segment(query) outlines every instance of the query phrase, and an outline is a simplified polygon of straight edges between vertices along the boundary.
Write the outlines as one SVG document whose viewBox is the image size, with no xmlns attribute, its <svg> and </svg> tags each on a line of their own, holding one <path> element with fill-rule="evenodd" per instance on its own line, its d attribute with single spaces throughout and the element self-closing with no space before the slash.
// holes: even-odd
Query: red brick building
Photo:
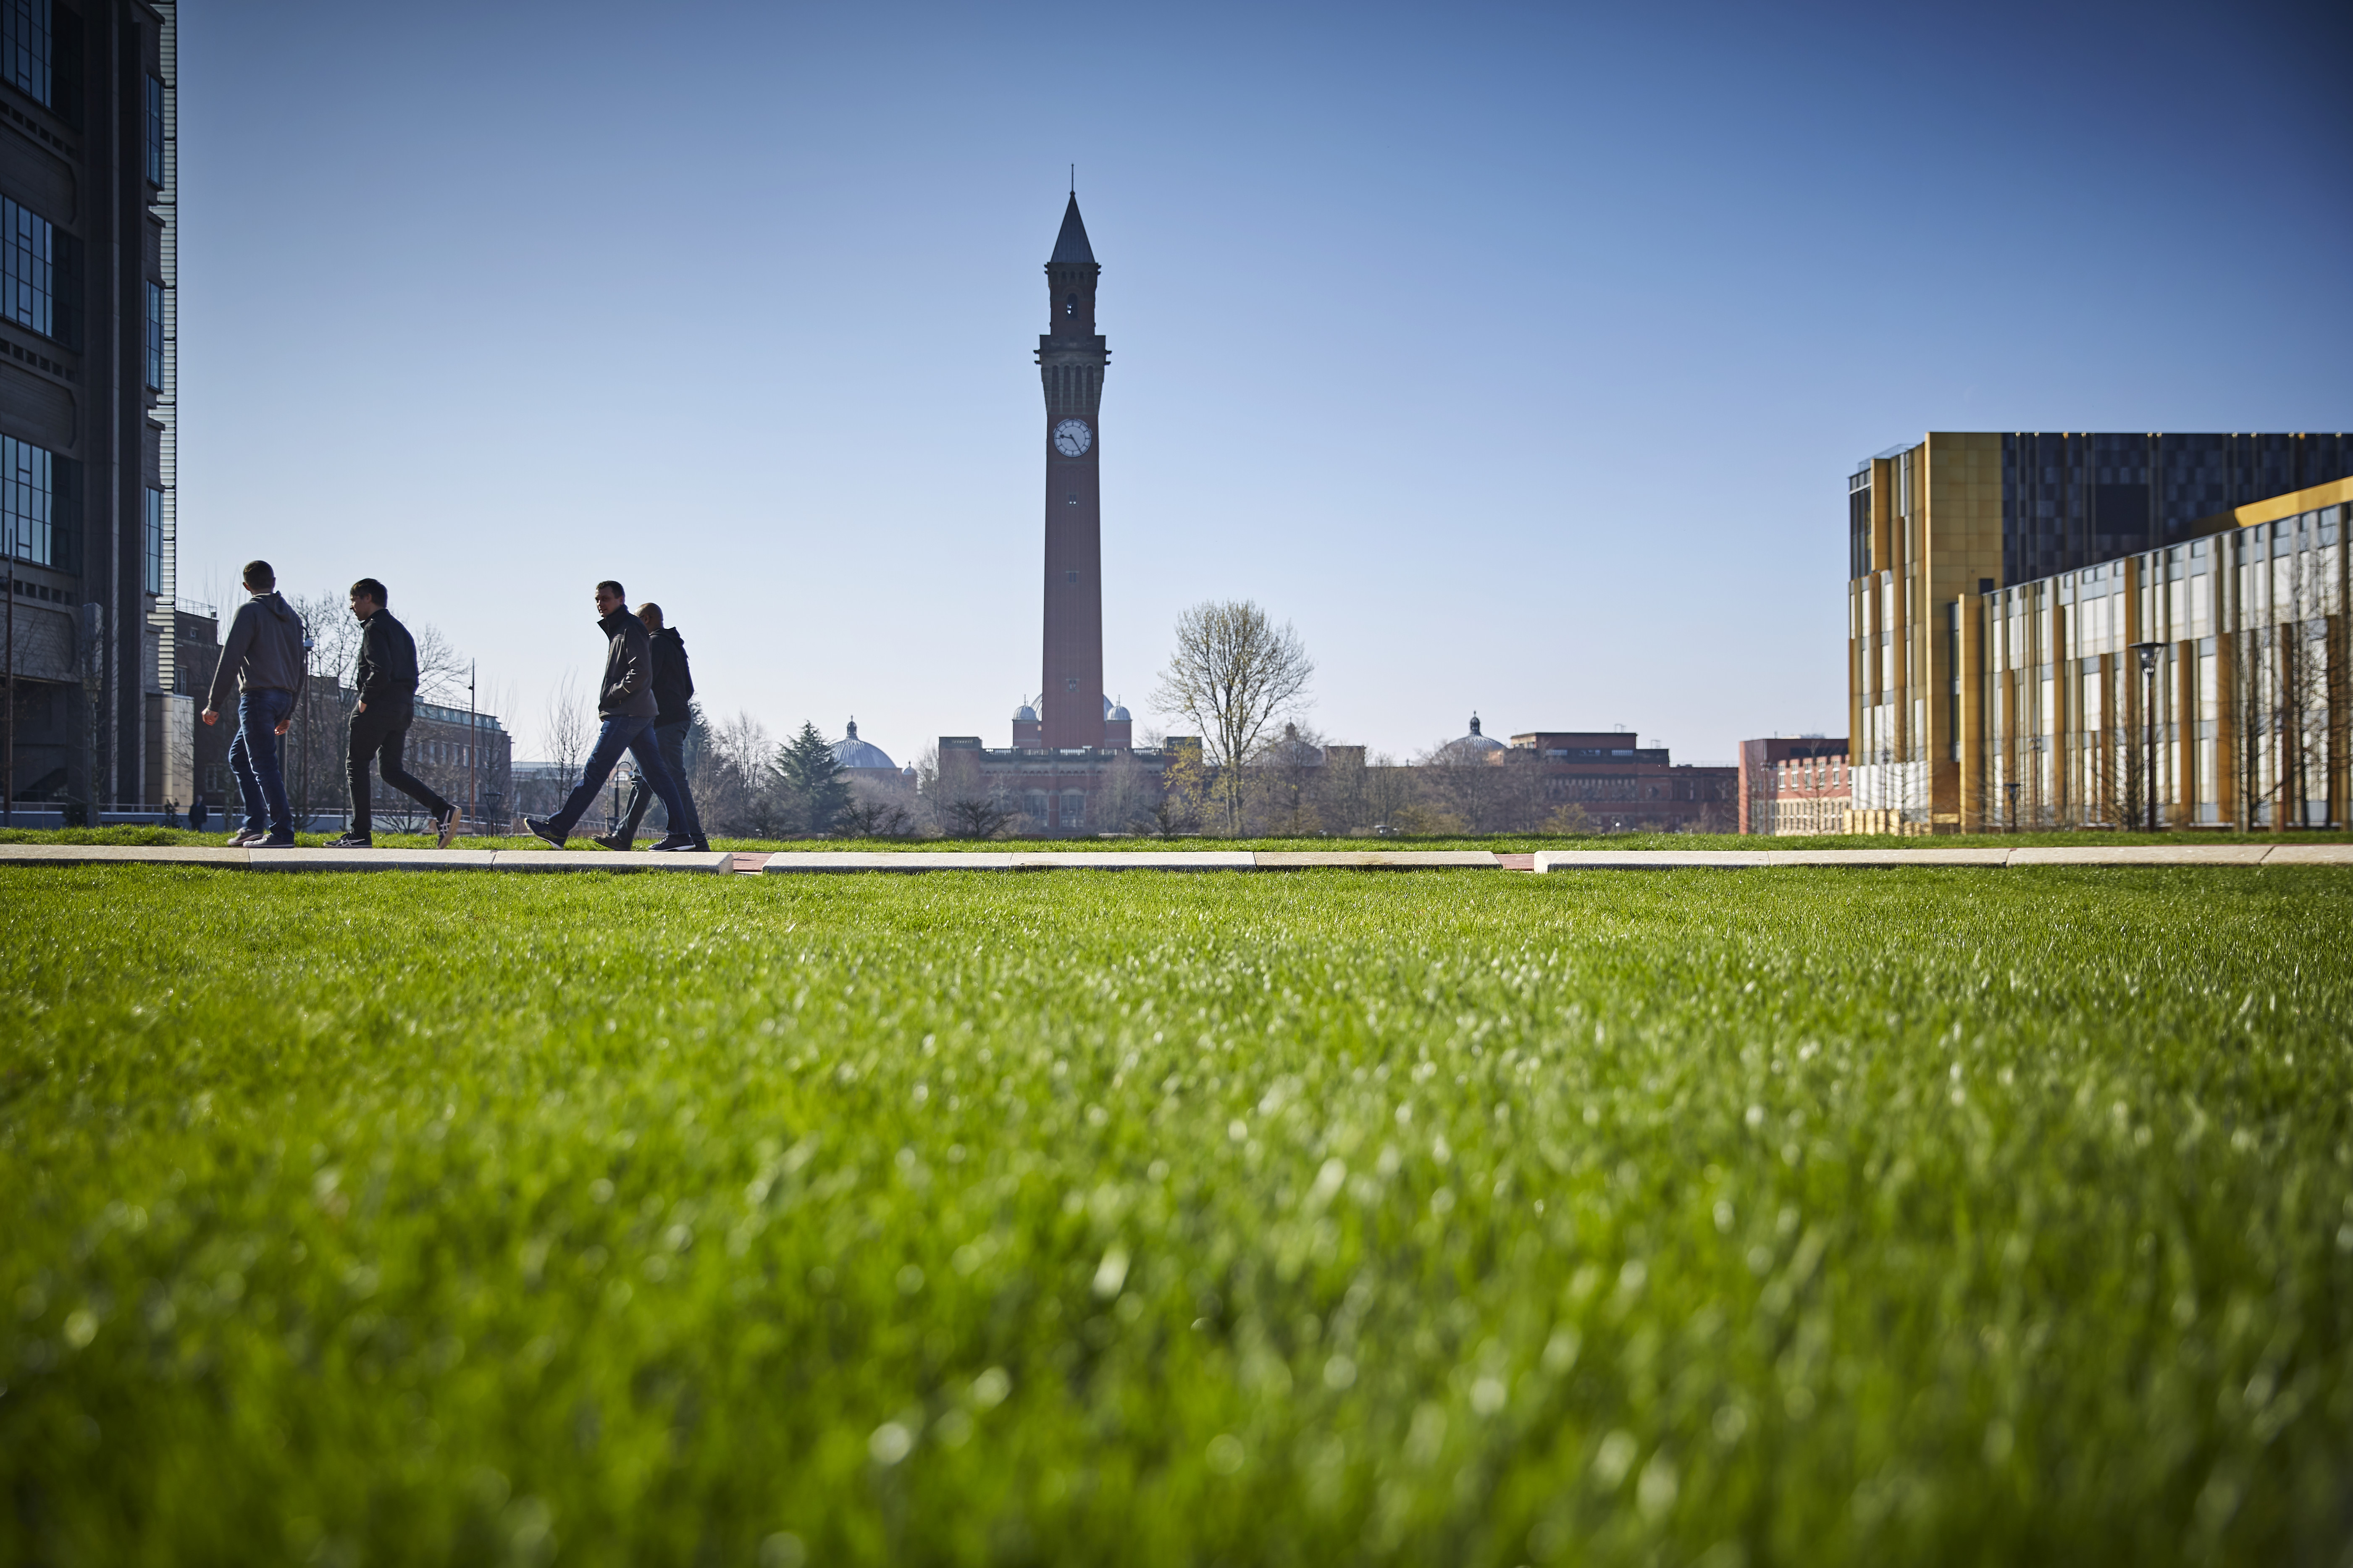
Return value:
<svg viewBox="0 0 2353 1568">
<path fill-rule="evenodd" d="M 1767 836 L 1804 836 L 1843 832 L 1852 799 L 1847 739 L 1818 736 L 1758 738 L 1741 742 L 1739 768 L 1739 833 Z"/>
<path fill-rule="evenodd" d="M 1736 769 L 1711 763 L 1672 763 L 1667 747 L 1641 747 L 1636 735 L 1620 731 L 1536 731 L 1514 734 L 1509 748 L 1496 752 L 1498 762 L 1532 762 L 1544 805 L 1554 810 L 1574 805 L 1599 830 L 1613 832 L 1700 832 L 1729 830 L 1736 819 Z M 1472 737 L 1478 736 L 1475 716 Z"/>
</svg>

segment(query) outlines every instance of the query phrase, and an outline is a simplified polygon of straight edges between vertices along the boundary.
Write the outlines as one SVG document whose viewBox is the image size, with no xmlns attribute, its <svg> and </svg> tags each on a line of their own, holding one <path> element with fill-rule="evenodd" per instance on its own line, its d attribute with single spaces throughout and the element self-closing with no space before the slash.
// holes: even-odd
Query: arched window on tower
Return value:
<svg viewBox="0 0 2353 1568">
<path fill-rule="evenodd" d="M 1066 317 L 1074 319 L 1077 312 L 1078 298 L 1075 292 L 1066 293 L 1064 304 Z"/>
</svg>

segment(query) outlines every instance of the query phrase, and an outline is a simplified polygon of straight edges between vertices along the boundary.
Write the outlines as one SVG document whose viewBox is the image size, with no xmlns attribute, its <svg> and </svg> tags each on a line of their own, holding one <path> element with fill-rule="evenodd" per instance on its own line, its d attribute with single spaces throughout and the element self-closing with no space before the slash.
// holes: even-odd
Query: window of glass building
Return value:
<svg viewBox="0 0 2353 1568">
<path fill-rule="evenodd" d="M 0 71 L 9 83 L 46 104 L 52 103 L 52 37 L 50 0 L 0 0 Z"/>
<path fill-rule="evenodd" d="M 149 595 L 159 595 L 164 592 L 163 576 L 164 551 L 163 495 L 160 489 L 149 486 L 144 491 L 143 533 L 144 590 Z"/>
<path fill-rule="evenodd" d="M 13 437 L 0 437 L 0 538 L 11 557 L 44 566 L 56 564 L 53 518 L 52 455 L 45 449 Z"/>
<path fill-rule="evenodd" d="M 146 335 L 146 385 L 161 392 L 164 385 L 164 289 L 160 283 L 150 280 L 147 285 Z"/>
<path fill-rule="evenodd" d="M 0 315 L 45 335 L 53 335 L 52 260 L 54 252 L 54 229 L 50 223 L 13 200 L 0 197 Z"/>
<path fill-rule="evenodd" d="M 145 78 L 146 142 L 146 177 L 149 184 L 161 187 L 164 183 L 164 84 L 155 77 Z"/>
</svg>

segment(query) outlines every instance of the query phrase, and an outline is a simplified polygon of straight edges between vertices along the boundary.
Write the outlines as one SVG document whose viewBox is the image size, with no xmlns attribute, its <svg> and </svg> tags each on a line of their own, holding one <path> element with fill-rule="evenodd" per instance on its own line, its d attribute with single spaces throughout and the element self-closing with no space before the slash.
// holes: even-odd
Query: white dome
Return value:
<svg viewBox="0 0 2353 1568">
<path fill-rule="evenodd" d="M 856 723 L 853 718 L 849 722 L 846 737 L 830 747 L 838 767 L 897 771 L 897 765 L 881 749 L 859 739 Z"/>
<path fill-rule="evenodd" d="M 1474 710 L 1470 721 L 1469 733 L 1449 743 L 1446 749 L 1450 752 L 1477 753 L 1498 752 L 1509 750 L 1504 744 L 1483 735 L 1480 720 Z"/>
</svg>

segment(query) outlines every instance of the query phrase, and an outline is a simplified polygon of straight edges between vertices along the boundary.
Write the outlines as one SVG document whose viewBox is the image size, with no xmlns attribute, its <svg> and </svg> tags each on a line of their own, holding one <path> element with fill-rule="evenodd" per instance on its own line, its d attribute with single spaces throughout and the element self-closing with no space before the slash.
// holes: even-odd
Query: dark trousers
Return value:
<svg viewBox="0 0 2353 1568">
<path fill-rule="evenodd" d="M 648 783 L 667 809 L 673 832 L 684 831 L 701 839 L 700 826 L 690 800 L 672 778 L 655 742 L 650 720 L 615 715 L 604 718 L 597 740 L 587 759 L 581 781 L 549 824 L 561 835 L 568 835 L 590 808 L 625 752 L 634 758 L 639 775 Z"/>
<path fill-rule="evenodd" d="M 265 826 L 272 835 L 291 834 L 294 823 L 282 776 L 280 742 L 275 727 L 292 712 L 293 692 L 275 689 L 258 689 L 239 694 L 237 731 L 229 748 L 229 763 L 240 789 L 247 827 Z"/>
<path fill-rule="evenodd" d="M 686 800 L 691 819 L 695 816 L 682 753 L 691 721 L 682 721 L 668 725 L 657 724 L 652 732 L 655 744 L 680 795 Z M 625 820 L 617 835 L 622 840 L 633 840 L 655 795 L 641 773 L 633 786 Z M 700 838 L 699 821 L 682 826 L 674 815 L 670 819 L 671 831 L 685 831 Z"/>
<path fill-rule="evenodd" d="M 350 724 L 347 770 L 352 803 L 352 832 L 361 835 L 372 834 L 372 813 L 368 771 L 370 762 L 380 760 L 381 775 L 385 783 L 422 805 L 437 819 L 453 810 L 450 803 L 404 769 L 403 756 L 406 735 L 413 721 L 414 703 L 406 700 L 379 699 L 367 704 L 366 711 L 353 714 Z"/>
</svg>

